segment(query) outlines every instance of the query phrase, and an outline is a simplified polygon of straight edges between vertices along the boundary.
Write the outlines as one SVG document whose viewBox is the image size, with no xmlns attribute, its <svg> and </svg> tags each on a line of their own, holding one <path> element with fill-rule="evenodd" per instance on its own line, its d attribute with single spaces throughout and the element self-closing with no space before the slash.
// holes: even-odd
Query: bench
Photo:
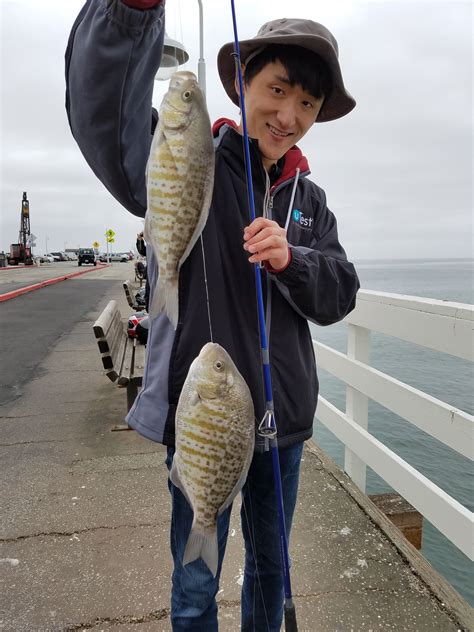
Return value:
<svg viewBox="0 0 474 632">
<path fill-rule="evenodd" d="M 129 280 L 127 280 L 122 283 L 123 287 L 127 301 L 131 308 L 135 310 L 135 311 L 139 311 L 143 309 L 143 307 L 139 306 L 136 302 L 132 293 L 132 289 L 131 284 Z"/>
<path fill-rule="evenodd" d="M 106 374 L 112 382 L 117 383 L 119 387 L 127 389 L 127 411 L 129 411 L 138 393 L 138 389 L 142 384 L 145 355 L 145 347 L 134 338 L 129 338 L 116 300 L 111 300 L 92 327 L 97 341 L 103 364 Z M 118 427 L 115 429 L 123 429 Z"/>
</svg>

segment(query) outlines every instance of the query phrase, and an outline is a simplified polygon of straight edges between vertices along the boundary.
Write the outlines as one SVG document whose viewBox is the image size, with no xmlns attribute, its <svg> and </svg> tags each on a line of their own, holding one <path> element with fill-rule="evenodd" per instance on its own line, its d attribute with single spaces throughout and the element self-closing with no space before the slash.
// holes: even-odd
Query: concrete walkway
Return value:
<svg viewBox="0 0 474 632">
<path fill-rule="evenodd" d="M 170 511 L 163 447 L 141 438 L 136 432 L 110 432 L 111 427 L 123 421 L 127 395 L 104 377 L 91 325 L 111 298 L 117 298 L 124 316 L 130 313 L 121 288 L 125 268 L 114 267 L 97 272 L 97 277 L 110 279 L 110 291 L 97 307 L 50 351 L 21 400 L 1 410 L 2 513 L 0 562 L 2 606 L 0 629 L 5 632 L 87 630 L 159 632 L 171 630 L 169 610 L 171 564 L 168 541 Z M 313 447 L 305 451 L 298 505 L 292 540 L 292 580 L 300 632 L 371 631 L 385 630 L 427 632 L 469 630 L 472 611 L 326 456 Z M 239 598 L 243 558 L 238 513 L 235 509 L 219 595 L 221 632 L 239 632 Z M 82 283 L 81 276 L 69 282 Z"/>
</svg>

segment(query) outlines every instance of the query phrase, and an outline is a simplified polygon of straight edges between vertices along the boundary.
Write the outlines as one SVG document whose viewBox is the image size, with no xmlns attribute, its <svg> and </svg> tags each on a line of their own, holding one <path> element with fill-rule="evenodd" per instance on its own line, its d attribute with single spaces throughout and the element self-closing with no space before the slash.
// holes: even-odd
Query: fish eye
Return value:
<svg viewBox="0 0 474 632">
<path fill-rule="evenodd" d="M 187 90 L 183 92 L 182 97 L 184 101 L 188 101 L 190 100 L 192 96 L 192 92 L 189 90 Z"/>
<path fill-rule="evenodd" d="M 224 364 L 222 361 L 218 360 L 214 363 L 214 368 L 218 371 L 222 371 L 224 368 Z"/>
</svg>

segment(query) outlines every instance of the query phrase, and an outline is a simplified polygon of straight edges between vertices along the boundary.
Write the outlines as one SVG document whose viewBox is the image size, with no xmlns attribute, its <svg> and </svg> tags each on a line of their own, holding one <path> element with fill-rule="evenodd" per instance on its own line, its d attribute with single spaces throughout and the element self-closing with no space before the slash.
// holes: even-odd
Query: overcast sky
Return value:
<svg viewBox="0 0 474 632">
<path fill-rule="evenodd" d="M 308 157 L 314 181 L 326 191 L 328 204 L 338 218 L 340 238 L 350 258 L 472 257 L 473 230 L 472 199 L 472 2 L 443 1 L 393 2 L 377 1 L 235 0 L 240 39 L 251 38 L 265 21 L 281 17 L 306 17 L 323 23 L 337 36 L 345 85 L 358 102 L 356 109 L 343 119 L 315 125 L 299 145 Z M 83 2 L 78 0 L 1 0 L 1 156 L 0 251 L 18 238 L 22 192 L 27 191 L 30 204 L 32 232 L 37 236 L 37 253 L 48 251 L 89 245 L 96 240 L 104 245 L 103 232 L 110 227 L 117 233 L 115 251 L 130 250 L 143 223 L 120 206 L 93 175 L 70 134 L 64 107 L 64 52 L 71 26 Z M 230 3 L 223 0 L 203 0 L 208 103 L 211 119 L 238 116 L 237 108 L 228 100 L 217 76 L 216 57 L 220 45 L 232 39 Z M 186 68 L 197 73 L 198 47 L 198 4 L 196 0 L 167 0 L 167 31 L 170 36 L 183 41 L 191 57 Z M 153 103 L 158 107 L 167 84 L 157 83 Z"/>
</svg>

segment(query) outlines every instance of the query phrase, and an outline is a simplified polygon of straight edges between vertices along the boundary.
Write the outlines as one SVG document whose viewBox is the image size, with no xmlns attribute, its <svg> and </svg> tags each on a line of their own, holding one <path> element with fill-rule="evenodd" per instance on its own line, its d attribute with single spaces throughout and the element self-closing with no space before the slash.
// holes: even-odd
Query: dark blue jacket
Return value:
<svg viewBox="0 0 474 632">
<path fill-rule="evenodd" d="M 265 213 L 283 226 L 288 221 L 287 236 L 291 251 L 291 264 L 277 275 L 262 270 L 276 418 L 280 447 L 310 438 L 318 393 L 316 367 L 308 320 L 325 326 L 338 321 L 354 308 L 359 282 L 355 271 L 338 240 L 336 219 L 327 206 L 324 191 L 307 178 L 309 165 L 296 147 L 286 154 L 282 173 L 270 185 L 255 142 L 251 142 L 251 157 L 257 216 Z M 151 142 L 153 126 L 151 103 L 154 76 L 159 64 L 164 33 L 163 7 L 145 11 L 132 10 L 116 0 L 88 0 L 73 26 L 66 55 L 67 109 L 72 133 L 92 170 L 114 196 L 130 212 L 143 217 L 146 210 L 145 169 Z M 241 135 L 225 122 L 215 128 L 216 161 L 213 199 L 203 236 L 209 292 L 213 339 L 227 349 L 252 391 L 257 424 L 265 413 L 254 270 L 243 248 L 243 231 L 249 220 Z M 175 332 L 164 313 L 151 322 L 143 387 L 128 416 L 128 423 L 144 436 L 167 445 L 174 445 L 174 418 L 181 389 L 191 363 L 210 336 L 201 245 L 199 240 L 179 273 L 179 323 Z M 152 292 L 157 279 L 157 264 L 148 248 L 148 273 Z M 263 448 L 263 441 L 257 438 L 257 449 Z"/>
</svg>

